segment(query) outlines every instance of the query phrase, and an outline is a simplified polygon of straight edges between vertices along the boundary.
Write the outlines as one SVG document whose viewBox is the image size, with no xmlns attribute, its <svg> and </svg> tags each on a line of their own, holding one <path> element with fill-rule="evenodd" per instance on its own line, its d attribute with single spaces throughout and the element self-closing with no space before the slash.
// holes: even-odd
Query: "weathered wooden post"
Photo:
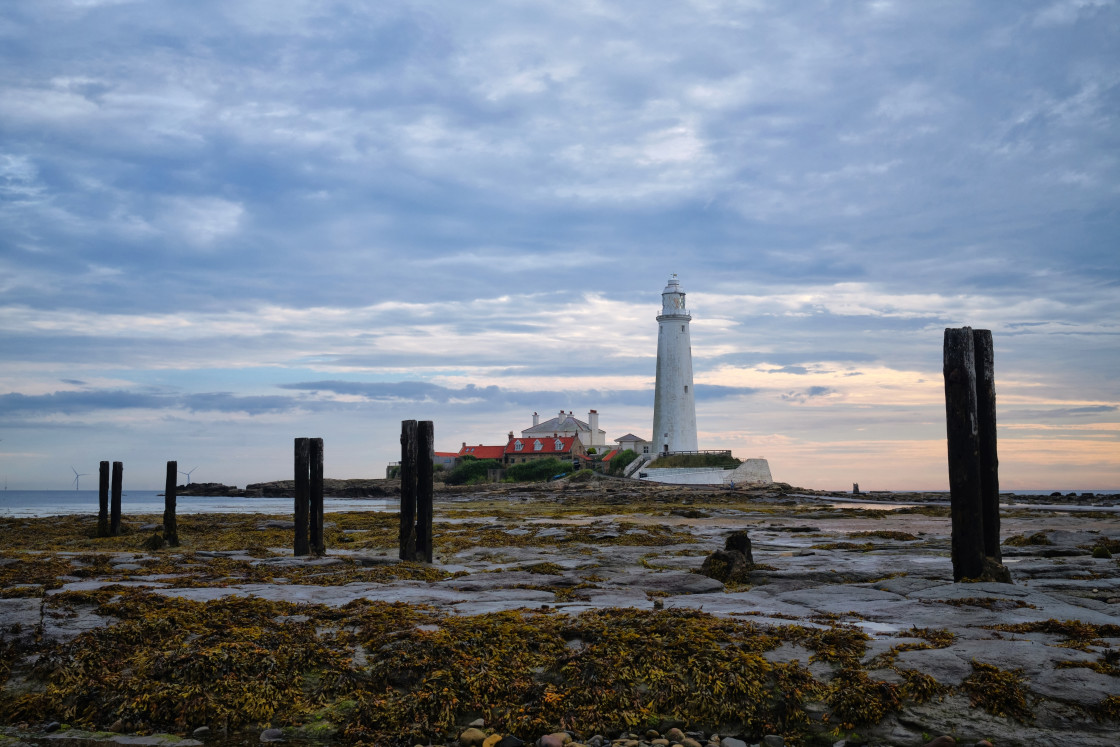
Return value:
<svg viewBox="0 0 1120 747">
<path fill-rule="evenodd" d="M 420 421 L 418 425 L 416 480 L 417 485 L 416 548 L 416 559 L 429 563 L 433 562 L 433 540 L 432 527 L 434 480 L 434 429 L 432 421 Z"/>
<path fill-rule="evenodd" d="M 996 399 L 994 375 L 994 346 L 991 330 L 973 330 L 976 383 L 979 448 L 979 458 L 984 554 L 997 562 L 1001 562 L 998 462 L 996 439 Z"/>
<path fill-rule="evenodd" d="M 309 513 L 310 535 L 310 550 L 317 555 L 324 555 L 326 550 L 324 535 L 323 478 L 323 438 L 309 438 Z"/>
<path fill-rule="evenodd" d="M 309 453 L 310 447 L 308 438 L 295 438 L 294 447 L 294 556 L 302 556 L 310 554 L 310 549 L 308 536 L 309 502 Z"/>
<path fill-rule="evenodd" d="M 168 461 L 166 465 L 164 498 L 165 496 L 165 507 L 163 519 L 163 539 L 172 547 L 179 547 L 179 542 L 177 532 L 176 501 L 177 481 L 177 461 Z"/>
<path fill-rule="evenodd" d="M 944 335 L 943 366 L 946 402 L 948 458 L 952 528 L 951 549 L 954 579 L 981 578 L 984 566 L 984 540 L 979 450 L 974 341 L 971 327 L 957 329 L 947 328 Z"/>
<path fill-rule="evenodd" d="M 414 561 L 416 556 L 416 544 L 417 540 L 415 523 L 416 513 L 417 471 L 417 420 L 404 420 L 401 425 L 401 444 L 399 542 L 399 558 L 403 560 Z"/>
<path fill-rule="evenodd" d="M 110 480 L 109 461 L 101 461 L 99 465 L 99 507 L 96 537 L 105 537 L 109 536 L 109 502 Z"/>
<path fill-rule="evenodd" d="M 112 464 L 110 518 L 109 534 L 113 536 L 119 535 L 121 530 L 121 504 L 123 473 L 123 463 L 115 460 Z"/>
</svg>

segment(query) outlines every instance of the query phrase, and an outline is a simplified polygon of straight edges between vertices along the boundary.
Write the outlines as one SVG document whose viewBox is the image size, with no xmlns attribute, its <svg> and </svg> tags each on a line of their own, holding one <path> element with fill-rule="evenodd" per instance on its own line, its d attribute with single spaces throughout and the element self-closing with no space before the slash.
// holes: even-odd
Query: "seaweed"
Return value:
<svg viewBox="0 0 1120 747">
<path fill-rule="evenodd" d="M 1120 625 L 1112 624 L 1093 624 L 1075 620 L 1060 621 L 1050 617 L 1048 620 L 1015 624 L 1002 624 L 986 626 L 988 629 L 1013 633 L 1024 633 L 1039 632 L 1061 636 L 1064 640 L 1056 645 L 1088 651 L 1090 645 L 1104 645 L 1102 638 L 1113 638 L 1120 637 Z"/>
<path fill-rule="evenodd" d="M 870 678 L 865 672 L 855 666 L 848 666 L 840 670 L 829 683 L 826 700 L 832 711 L 825 716 L 825 720 L 844 729 L 852 729 L 859 725 L 877 723 L 889 713 L 900 710 L 902 705 L 900 689 L 896 684 Z"/>
<path fill-rule="evenodd" d="M 992 665 L 973 660 L 971 664 L 973 672 L 961 683 L 961 689 L 968 695 L 971 707 L 980 707 L 995 716 L 1011 718 L 1024 723 L 1031 723 L 1035 718 L 1027 699 L 1032 695 L 1024 681 L 1021 669 L 1004 670 Z"/>
</svg>

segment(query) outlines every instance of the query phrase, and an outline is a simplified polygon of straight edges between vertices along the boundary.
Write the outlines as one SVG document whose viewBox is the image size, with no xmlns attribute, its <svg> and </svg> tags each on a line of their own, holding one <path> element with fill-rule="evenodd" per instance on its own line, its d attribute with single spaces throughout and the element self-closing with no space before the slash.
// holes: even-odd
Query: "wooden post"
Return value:
<svg viewBox="0 0 1120 747">
<path fill-rule="evenodd" d="M 302 556 L 310 554 L 308 535 L 309 501 L 309 438 L 294 438 L 294 556 Z"/>
<path fill-rule="evenodd" d="M 981 493 L 983 524 L 984 554 L 1001 563 L 998 459 L 996 437 L 996 397 L 994 377 L 994 346 L 991 330 L 973 330 L 975 357 Z"/>
<path fill-rule="evenodd" d="M 971 327 L 957 329 L 946 328 L 944 336 L 943 371 L 945 386 L 949 481 L 950 485 L 952 534 L 951 545 L 954 581 L 981 577 L 983 572 L 984 542 L 978 431 L 974 341 Z"/>
<path fill-rule="evenodd" d="M 323 527 L 324 523 L 323 498 L 323 464 L 324 450 L 322 438 L 309 438 L 309 460 L 310 464 L 309 499 L 310 550 L 317 555 L 324 555 L 326 550 Z"/>
<path fill-rule="evenodd" d="M 110 517 L 110 535 L 115 536 L 120 535 L 121 525 L 121 504 L 123 473 L 123 463 L 115 460 L 112 465 Z"/>
<path fill-rule="evenodd" d="M 416 555 L 416 529 L 415 524 L 417 480 L 417 420 L 404 420 L 401 425 L 401 445 L 399 543 L 399 559 L 414 562 Z"/>
<path fill-rule="evenodd" d="M 432 421 L 419 421 L 418 428 L 416 479 L 417 487 L 416 496 L 417 504 L 416 527 L 416 560 L 429 563 L 433 563 L 433 541 L 432 528 L 434 477 L 434 430 Z"/>
<path fill-rule="evenodd" d="M 110 476 L 109 461 L 101 461 L 99 465 L 99 507 L 96 537 L 105 537 L 109 536 L 109 504 Z"/>
<path fill-rule="evenodd" d="M 166 465 L 165 484 L 165 507 L 163 521 L 163 537 L 170 547 L 179 547 L 179 542 L 177 532 L 176 503 L 177 477 L 177 461 L 168 461 Z"/>
</svg>

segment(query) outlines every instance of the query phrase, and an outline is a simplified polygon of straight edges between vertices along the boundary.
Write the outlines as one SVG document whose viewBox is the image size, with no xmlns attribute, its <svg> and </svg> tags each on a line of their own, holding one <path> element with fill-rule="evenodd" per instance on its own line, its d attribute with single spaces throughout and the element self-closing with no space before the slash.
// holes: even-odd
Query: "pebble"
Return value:
<svg viewBox="0 0 1120 747">
<path fill-rule="evenodd" d="M 953 737 L 944 735 L 938 737 L 924 745 L 924 747 L 951 747 L 957 743 Z"/>
<path fill-rule="evenodd" d="M 472 726 L 460 734 L 459 739 L 461 747 L 482 747 L 487 735 L 476 727 Z"/>
<path fill-rule="evenodd" d="M 643 734 L 621 732 L 615 739 L 609 739 L 600 734 L 590 737 L 585 743 L 576 740 L 571 732 L 556 732 L 541 736 L 535 743 L 535 747 L 786 747 L 785 739 L 779 735 L 766 735 L 755 745 L 736 737 L 713 734 L 708 737 L 706 745 L 700 741 L 705 735 L 701 732 L 686 732 L 674 727 L 665 731 L 663 735 L 652 728 Z M 482 719 L 478 719 L 459 736 L 458 747 L 526 747 L 527 743 L 515 736 L 495 734 L 488 736 L 475 724 L 483 724 Z M 260 734 L 260 742 L 284 742 L 284 735 L 281 729 L 267 729 Z M 940 736 L 927 743 L 922 747 L 953 747 L 958 744 L 951 736 Z M 206 726 L 197 728 L 193 734 L 197 738 L 203 739 L 210 736 L 210 729 Z M 989 741 L 983 740 L 975 743 L 975 747 L 993 747 Z M 848 740 L 835 742 L 834 747 L 848 747 Z M 55 722 L 45 729 L 51 731 L 51 726 L 57 729 L 59 725 Z"/>
<path fill-rule="evenodd" d="M 56 721 L 52 721 L 46 725 L 44 729 L 47 733 L 51 733 L 56 731 L 61 728 L 60 722 Z"/>
<path fill-rule="evenodd" d="M 276 742 L 280 742 L 284 741 L 284 734 L 282 730 L 277 728 L 270 728 L 261 732 L 260 737 L 260 741 L 264 743 Z"/>
<path fill-rule="evenodd" d="M 564 732 L 557 732 L 555 733 L 546 735 L 541 737 L 537 743 L 537 747 L 562 747 L 572 741 L 571 735 Z"/>
<path fill-rule="evenodd" d="M 201 726 L 192 731 L 192 737 L 196 739 L 204 739 L 209 738 L 211 734 L 211 729 L 207 726 Z"/>
</svg>

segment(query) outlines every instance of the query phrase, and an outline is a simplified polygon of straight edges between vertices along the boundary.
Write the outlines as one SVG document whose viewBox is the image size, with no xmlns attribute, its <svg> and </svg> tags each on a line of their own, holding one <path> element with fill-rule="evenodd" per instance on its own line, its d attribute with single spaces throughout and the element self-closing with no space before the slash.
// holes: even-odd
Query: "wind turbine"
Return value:
<svg viewBox="0 0 1120 747">
<path fill-rule="evenodd" d="M 187 485 L 190 485 L 191 475 L 193 471 L 197 470 L 198 466 L 186 472 L 182 471 L 177 471 L 181 474 L 186 475 L 187 479 Z"/>
<path fill-rule="evenodd" d="M 73 471 L 75 476 L 74 485 L 75 490 L 79 490 L 79 481 L 81 476 L 86 476 L 90 473 L 77 473 L 76 469 L 71 465 L 72 472 Z"/>
</svg>

